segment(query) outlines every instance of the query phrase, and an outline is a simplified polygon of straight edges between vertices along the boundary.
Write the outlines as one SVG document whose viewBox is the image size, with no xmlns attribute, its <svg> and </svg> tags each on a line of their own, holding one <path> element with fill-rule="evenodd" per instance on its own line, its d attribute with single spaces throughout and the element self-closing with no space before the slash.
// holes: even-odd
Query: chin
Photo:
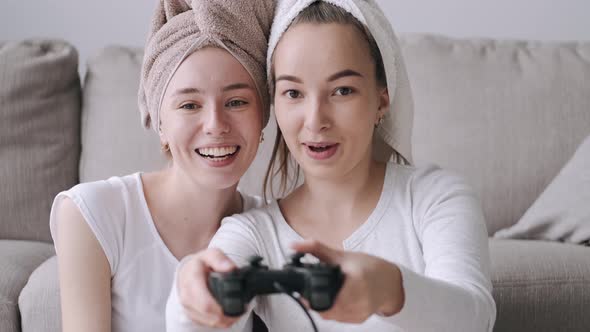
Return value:
<svg viewBox="0 0 590 332">
<path fill-rule="evenodd" d="M 230 188 L 236 186 L 240 180 L 240 176 L 232 176 L 221 174 L 208 174 L 204 175 L 205 179 L 200 179 L 199 183 L 213 190 L 222 190 Z"/>
<path fill-rule="evenodd" d="M 318 162 L 314 160 L 305 160 L 305 164 L 301 164 L 301 169 L 306 176 L 307 177 L 315 177 L 315 178 L 328 180 L 333 179 L 338 181 L 342 180 L 342 177 L 347 177 L 358 165 L 358 160 L 352 160 L 349 158 L 339 158 L 329 162 Z"/>
<path fill-rule="evenodd" d="M 199 170 L 193 169 L 187 172 L 189 177 L 194 184 L 207 190 L 222 190 L 230 188 L 238 183 L 243 173 L 239 167 L 217 168 L 211 168 L 207 167 L 203 168 L 197 169 Z"/>
<path fill-rule="evenodd" d="M 301 167 L 301 171 L 305 174 L 306 177 L 312 177 L 324 179 L 336 178 L 341 173 L 341 168 L 336 165 L 332 164 L 328 164 L 320 165 L 311 163 L 313 162 L 309 162 Z"/>
</svg>

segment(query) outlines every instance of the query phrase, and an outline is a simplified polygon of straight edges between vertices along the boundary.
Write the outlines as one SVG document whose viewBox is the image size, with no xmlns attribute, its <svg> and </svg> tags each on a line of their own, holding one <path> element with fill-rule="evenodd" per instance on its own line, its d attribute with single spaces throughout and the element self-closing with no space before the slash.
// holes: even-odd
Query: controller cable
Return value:
<svg viewBox="0 0 590 332">
<path fill-rule="evenodd" d="M 317 326 L 316 325 L 313 319 L 303 304 L 300 299 L 300 296 L 296 293 L 289 291 L 278 282 L 275 281 L 273 284 L 275 288 L 292 298 L 303 310 L 304 312 L 307 316 L 313 328 L 313 332 L 318 332 Z"/>
</svg>

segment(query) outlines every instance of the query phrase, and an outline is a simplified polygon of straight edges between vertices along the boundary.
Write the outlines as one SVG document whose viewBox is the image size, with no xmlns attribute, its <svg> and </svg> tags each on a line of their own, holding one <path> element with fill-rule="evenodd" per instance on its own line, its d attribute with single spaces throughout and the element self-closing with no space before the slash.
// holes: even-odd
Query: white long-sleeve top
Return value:
<svg viewBox="0 0 590 332">
<path fill-rule="evenodd" d="M 348 324 L 324 320 L 312 311 L 312 316 L 321 331 L 492 331 L 496 315 L 496 307 L 491 294 L 490 263 L 486 228 L 479 201 L 472 190 L 460 177 L 434 166 L 417 168 L 389 163 L 387 167 L 382 194 L 375 209 L 365 222 L 342 243 L 344 250 L 367 253 L 384 259 L 397 265 L 402 273 L 405 302 L 401 311 L 390 317 L 372 316 L 362 324 Z M 248 256 L 261 255 L 268 267 L 278 269 L 288 262 L 293 251 L 289 247 L 290 243 L 303 239 L 286 221 L 276 201 L 267 206 L 225 219 L 209 246 L 219 248 L 240 266 L 247 264 Z M 310 323 L 300 307 L 289 297 L 283 294 L 256 297 L 250 307 L 261 317 L 271 331 L 311 331 Z M 219 331 L 195 325 L 188 319 L 179 301 L 175 283 L 167 303 L 166 318 L 168 332 Z M 243 331 L 249 312 L 228 331 Z"/>
</svg>

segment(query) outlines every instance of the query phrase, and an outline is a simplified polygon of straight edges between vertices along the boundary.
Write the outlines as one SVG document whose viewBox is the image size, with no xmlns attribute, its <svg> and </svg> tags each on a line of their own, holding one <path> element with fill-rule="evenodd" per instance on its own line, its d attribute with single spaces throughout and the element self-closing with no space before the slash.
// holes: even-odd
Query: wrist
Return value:
<svg viewBox="0 0 590 332">
<path fill-rule="evenodd" d="M 385 286 L 384 299 L 377 312 L 378 315 L 386 317 L 394 315 L 398 313 L 402 310 L 405 300 L 405 296 L 403 286 L 403 280 L 401 272 L 397 265 L 390 263 L 386 263 L 389 265 L 387 270 L 388 270 L 387 276 L 385 280 L 386 285 Z"/>
</svg>

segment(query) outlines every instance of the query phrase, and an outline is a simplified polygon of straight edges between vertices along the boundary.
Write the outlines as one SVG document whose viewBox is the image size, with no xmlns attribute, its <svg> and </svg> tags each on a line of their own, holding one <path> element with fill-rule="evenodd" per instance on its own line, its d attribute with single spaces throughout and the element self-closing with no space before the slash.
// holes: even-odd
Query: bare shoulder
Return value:
<svg viewBox="0 0 590 332">
<path fill-rule="evenodd" d="M 88 225 L 76 204 L 68 197 L 64 197 L 57 208 L 56 216 L 59 220 L 58 235 L 56 245 L 57 250 L 63 327 L 63 331 L 110 331 L 110 313 L 111 309 L 110 288 L 111 270 L 107 258 L 98 241 Z"/>
<path fill-rule="evenodd" d="M 58 234 L 59 232 L 58 241 L 69 235 L 79 236 L 83 236 L 86 234 L 90 235 L 94 237 L 79 208 L 70 197 L 63 197 L 60 202 L 56 207 L 56 217 L 59 221 Z"/>
<path fill-rule="evenodd" d="M 96 260 L 109 266 L 105 255 L 96 237 L 89 227 L 77 205 L 68 197 L 64 197 L 61 201 L 56 210 L 56 217 L 59 221 L 57 231 L 58 234 L 56 246 L 58 253 L 58 259 L 68 257 L 77 254 L 83 254 L 88 258 Z"/>
<path fill-rule="evenodd" d="M 61 203 L 57 206 L 56 215 L 61 221 L 67 220 L 82 219 L 83 221 L 83 217 L 79 209 L 70 197 L 65 197 L 59 202 Z"/>
</svg>

